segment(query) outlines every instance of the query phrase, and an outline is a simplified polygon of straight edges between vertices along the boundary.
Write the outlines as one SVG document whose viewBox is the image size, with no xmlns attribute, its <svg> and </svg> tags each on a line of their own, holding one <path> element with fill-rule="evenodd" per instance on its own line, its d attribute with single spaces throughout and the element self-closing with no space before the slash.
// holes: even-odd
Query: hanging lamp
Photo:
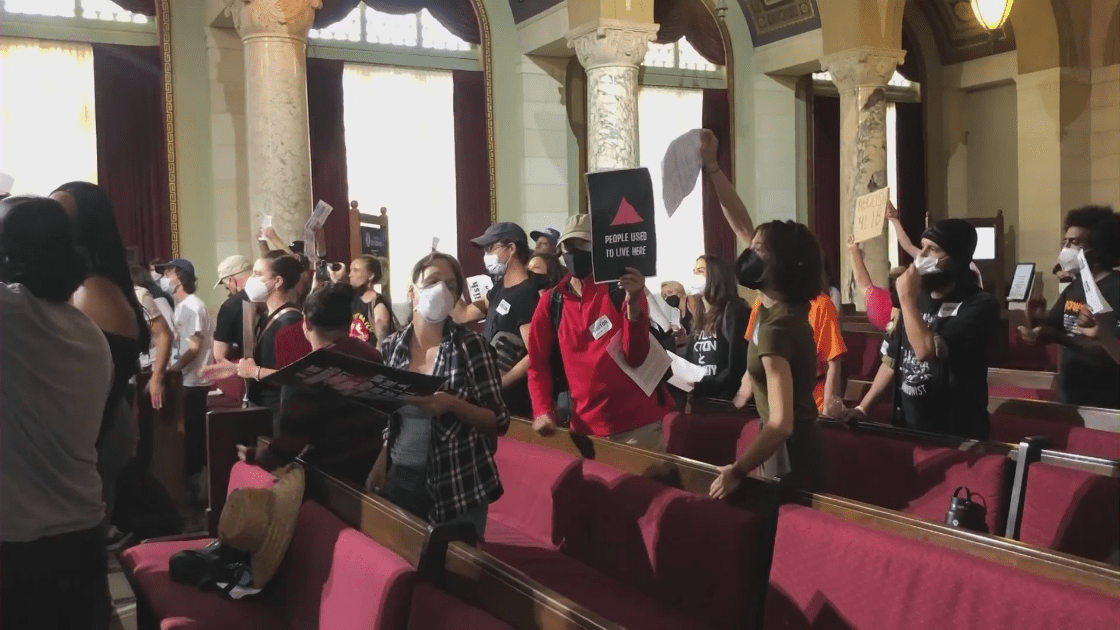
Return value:
<svg viewBox="0 0 1120 630">
<path fill-rule="evenodd" d="M 1002 29 L 1008 18 L 1014 0 L 971 0 L 971 6 L 978 23 L 989 31 L 994 31 Z"/>
</svg>

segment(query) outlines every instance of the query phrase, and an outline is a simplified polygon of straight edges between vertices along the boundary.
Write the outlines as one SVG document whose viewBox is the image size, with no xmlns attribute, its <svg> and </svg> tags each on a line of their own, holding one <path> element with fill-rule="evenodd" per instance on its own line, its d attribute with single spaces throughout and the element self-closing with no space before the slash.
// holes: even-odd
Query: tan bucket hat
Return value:
<svg viewBox="0 0 1120 630">
<path fill-rule="evenodd" d="M 577 214 L 569 217 L 561 234 L 558 241 L 562 242 L 571 238 L 576 238 L 591 241 L 591 217 L 587 214 Z"/>
<path fill-rule="evenodd" d="M 251 555 L 254 588 L 263 588 L 275 574 L 283 560 L 294 533 L 305 488 L 305 477 L 303 467 L 293 466 L 278 474 L 278 479 L 271 489 L 249 488 L 237 489 L 228 496 L 219 521 L 218 536 L 222 543 Z"/>
</svg>

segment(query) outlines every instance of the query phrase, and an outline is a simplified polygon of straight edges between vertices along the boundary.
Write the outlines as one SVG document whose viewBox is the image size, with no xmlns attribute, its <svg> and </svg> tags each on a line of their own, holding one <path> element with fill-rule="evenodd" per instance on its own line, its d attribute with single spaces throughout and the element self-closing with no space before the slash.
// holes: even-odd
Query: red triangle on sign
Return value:
<svg viewBox="0 0 1120 630">
<path fill-rule="evenodd" d="M 621 202 L 617 213 L 614 219 L 610 225 L 615 226 L 642 223 L 643 219 L 637 212 L 633 206 L 629 203 L 627 199 L 623 198 Z"/>
</svg>

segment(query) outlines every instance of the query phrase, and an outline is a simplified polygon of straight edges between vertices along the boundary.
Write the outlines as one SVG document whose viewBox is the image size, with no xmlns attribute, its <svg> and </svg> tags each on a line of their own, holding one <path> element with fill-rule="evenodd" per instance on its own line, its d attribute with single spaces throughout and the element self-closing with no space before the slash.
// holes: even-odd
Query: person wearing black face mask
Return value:
<svg viewBox="0 0 1120 630">
<path fill-rule="evenodd" d="M 862 419 L 883 393 L 894 389 L 895 423 L 914 429 L 976 439 L 987 439 L 989 432 L 987 375 L 988 365 L 987 347 L 992 335 L 996 333 L 1000 308 L 992 294 L 982 292 L 970 267 L 977 240 L 975 227 L 961 219 L 948 219 L 937 223 L 923 234 L 920 254 L 896 282 L 901 314 L 899 322 L 888 336 L 883 349 L 883 362 L 871 387 L 859 405 L 847 413 L 849 418 Z"/>
<path fill-rule="evenodd" d="M 590 219 L 585 213 L 570 218 L 560 238 L 569 275 L 542 297 L 533 316 L 529 338 L 529 386 L 534 416 L 534 428 L 543 435 L 551 434 L 561 419 L 557 415 L 557 395 L 565 386 L 571 400 L 571 427 L 574 432 L 599 436 L 648 449 L 662 449 L 661 428 L 663 418 L 672 410 L 671 399 L 664 383 L 649 395 L 618 366 L 609 349 L 612 344 L 618 345 L 627 364 L 636 369 L 644 363 L 650 351 L 650 318 L 644 276 L 631 268 L 617 281 L 618 291 L 609 284 L 596 283 L 593 276 Z"/>
</svg>

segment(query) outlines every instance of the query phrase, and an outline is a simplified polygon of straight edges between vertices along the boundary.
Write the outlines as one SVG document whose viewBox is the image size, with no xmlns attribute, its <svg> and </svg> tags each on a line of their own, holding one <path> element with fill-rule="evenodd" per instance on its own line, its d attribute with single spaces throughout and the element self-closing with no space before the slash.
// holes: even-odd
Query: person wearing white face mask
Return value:
<svg viewBox="0 0 1120 630">
<path fill-rule="evenodd" d="M 970 265 L 977 241 L 976 229 L 963 219 L 946 219 L 923 232 L 922 247 L 914 263 L 895 281 L 900 307 L 900 320 L 882 346 L 883 362 L 871 387 L 859 405 L 845 414 L 850 418 L 862 419 L 883 393 L 893 388 L 895 404 L 894 423 L 914 429 L 975 439 L 987 439 L 989 433 L 987 371 L 988 367 L 987 348 L 999 322 L 999 307 L 993 295 L 981 291 Z"/>
<path fill-rule="evenodd" d="M 1066 218 L 1063 247 L 1058 256 L 1058 266 L 1073 279 L 1063 290 L 1042 325 L 1031 328 L 1019 327 L 1020 336 L 1028 343 L 1057 343 L 1063 346 L 1059 383 L 1059 400 L 1064 403 L 1120 409 L 1120 366 L 1117 361 L 1117 339 L 1120 335 L 1120 321 L 1116 318 L 1120 307 L 1120 273 L 1114 269 L 1120 260 L 1120 216 L 1109 207 L 1087 206 L 1069 212 Z M 1111 312 L 1093 314 L 1087 302 L 1079 260 L 1082 253 L 1104 301 L 1112 308 Z"/>
<path fill-rule="evenodd" d="M 412 322 L 383 341 L 381 350 L 385 363 L 394 368 L 448 379 L 440 392 L 433 395 L 408 399 L 408 404 L 390 417 L 385 444 L 367 481 L 367 488 L 381 491 L 391 501 L 436 525 L 451 522 L 472 523 L 480 540 L 485 529 L 489 503 L 499 499 L 503 491 L 494 459 L 496 436 L 506 433 L 510 418 L 503 396 L 496 353 L 482 336 L 454 322 L 450 316 L 466 284 L 457 259 L 435 251 L 416 263 L 407 296 L 413 309 Z"/>
<path fill-rule="evenodd" d="M 278 255 L 273 257 L 263 257 L 254 262 L 252 275 L 245 281 L 244 292 L 250 301 L 266 306 L 254 328 L 252 356 L 240 359 L 237 363 L 226 361 L 209 366 L 205 371 L 206 376 L 213 380 L 228 378 L 235 375 L 247 381 L 247 400 L 256 405 L 269 408 L 273 411 L 274 425 L 278 418 L 281 391 L 279 386 L 265 384 L 260 381 L 273 374 L 278 366 L 277 361 L 276 336 L 279 331 L 301 321 L 303 315 L 289 301 L 291 290 L 299 282 L 302 269 L 300 262 L 291 255 Z"/>
<path fill-rule="evenodd" d="M 528 364 L 527 350 L 531 320 L 540 298 L 540 288 L 548 278 L 531 274 L 527 268 L 531 253 L 524 230 L 515 223 L 503 222 L 493 224 L 480 236 L 470 242 L 484 250 L 483 262 L 488 273 L 494 278 L 494 286 L 484 300 L 471 304 L 458 300 L 452 313 L 455 321 L 462 324 L 473 322 L 485 317 L 484 337 L 497 350 L 506 404 L 512 414 L 528 417 L 532 411 L 527 382 Z"/>
<path fill-rule="evenodd" d="M 702 302 L 702 310 L 680 353 L 683 358 L 704 368 L 706 375 L 693 385 L 692 396 L 730 400 L 734 397 L 746 371 L 747 344 L 746 331 L 750 310 L 738 294 L 736 278 L 729 264 L 715 256 L 706 255 L 699 258 L 695 266 L 704 273 L 695 273 L 687 288 L 689 294 Z"/>
</svg>

